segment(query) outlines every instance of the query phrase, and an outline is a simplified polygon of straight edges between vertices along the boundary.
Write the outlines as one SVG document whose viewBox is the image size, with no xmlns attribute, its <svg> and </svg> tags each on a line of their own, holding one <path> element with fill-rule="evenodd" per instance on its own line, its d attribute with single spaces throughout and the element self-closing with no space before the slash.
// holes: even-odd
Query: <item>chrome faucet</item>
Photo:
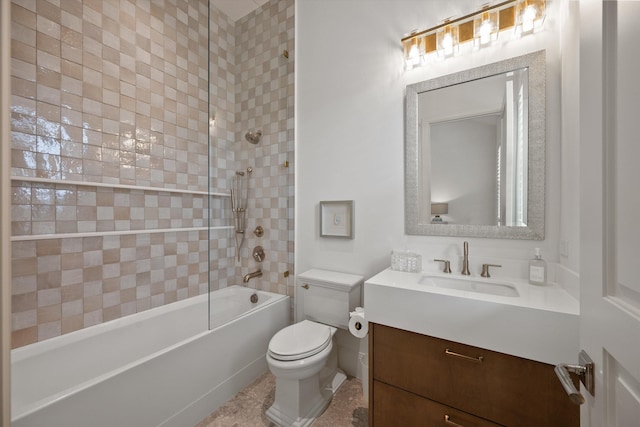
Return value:
<svg viewBox="0 0 640 427">
<path fill-rule="evenodd" d="M 248 283 L 250 279 L 260 277 L 262 276 L 262 272 L 260 269 L 256 271 L 255 272 L 246 274 L 243 278 L 243 281 L 244 283 Z"/>
<path fill-rule="evenodd" d="M 468 243 L 466 240 L 463 244 L 463 255 L 464 253 L 462 268 L 461 274 L 464 275 L 470 275 L 469 267 L 468 248 Z"/>
</svg>

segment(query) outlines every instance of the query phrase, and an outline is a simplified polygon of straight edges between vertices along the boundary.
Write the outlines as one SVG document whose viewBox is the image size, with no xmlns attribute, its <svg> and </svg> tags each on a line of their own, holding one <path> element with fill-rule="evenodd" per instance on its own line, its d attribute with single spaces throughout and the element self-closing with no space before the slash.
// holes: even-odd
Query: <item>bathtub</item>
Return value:
<svg viewBox="0 0 640 427">
<path fill-rule="evenodd" d="M 12 355 L 12 427 L 151 426 L 193 426 L 267 370 L 265 355 L 270 338 L 278 331 L 289 324 L 289 297 L 235 286 L 212 292 L 211 329 L 208 329 L 209 304 L 206 294 L 153 309 L 13 350 Z M 250 303 L 252 293 L 258 294 L 258 303 Z"/>
</svg>

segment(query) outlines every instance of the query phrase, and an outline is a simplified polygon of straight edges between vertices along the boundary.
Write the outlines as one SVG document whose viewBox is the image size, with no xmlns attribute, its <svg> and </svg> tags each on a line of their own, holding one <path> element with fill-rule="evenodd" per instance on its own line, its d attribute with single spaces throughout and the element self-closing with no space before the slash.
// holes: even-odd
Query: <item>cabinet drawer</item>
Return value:
<svg viewBox="0 0 640 427">
<path fill-rule="evenodd" d="M 571 403 L 553 372 L 553 366 L 479 348 L 380 325 L 374 324 L 372 328 L 372 375 L 373 379 L 392 385 L 435 401 L 507 426 L 579 426 L 579 408 Z"/>
<path fill-rule="evenodd" d="M 373 389 L 374 402 L 373 421 L 372 426 L 402 426 L 409 427 L 413 426 L 446 427 L 495 427 L 500 425 L 477 417 L 419 396 L 374 380 Z"/>
</svg>

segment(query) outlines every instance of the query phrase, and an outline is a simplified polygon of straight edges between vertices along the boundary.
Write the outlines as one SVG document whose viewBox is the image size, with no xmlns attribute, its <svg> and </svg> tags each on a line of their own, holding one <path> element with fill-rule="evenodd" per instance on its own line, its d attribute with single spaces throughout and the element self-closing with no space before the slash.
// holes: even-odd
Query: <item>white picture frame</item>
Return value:
<svg viewBox="0 0 640 427">
<path fill-rule="evenodd" d="M 346 200 L 344 201 L 320 201 L 320 237 L 331 237 L 338 238 L 353 239 L 354 234 L 353 205 L 353 200 Z"/>
</svg>

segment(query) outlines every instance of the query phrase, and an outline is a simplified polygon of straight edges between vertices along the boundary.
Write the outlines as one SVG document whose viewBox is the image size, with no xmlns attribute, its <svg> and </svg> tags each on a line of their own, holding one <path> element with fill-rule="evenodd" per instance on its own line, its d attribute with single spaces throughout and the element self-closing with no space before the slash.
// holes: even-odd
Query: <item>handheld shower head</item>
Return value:
<svg viewBox="0 0 640 427">
<path fill-rule="evenodd" d="M 256 144 L 261 141 L 260 140 L 262 133 L 260 130 L 253 132 L 252 131 L 248 131 L 245 135 L 245 139 L 252 144 Z"/>
</svg>

